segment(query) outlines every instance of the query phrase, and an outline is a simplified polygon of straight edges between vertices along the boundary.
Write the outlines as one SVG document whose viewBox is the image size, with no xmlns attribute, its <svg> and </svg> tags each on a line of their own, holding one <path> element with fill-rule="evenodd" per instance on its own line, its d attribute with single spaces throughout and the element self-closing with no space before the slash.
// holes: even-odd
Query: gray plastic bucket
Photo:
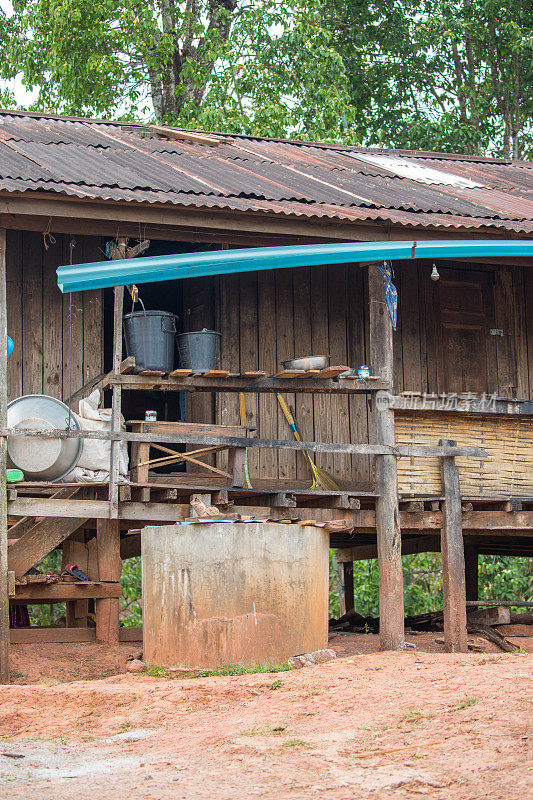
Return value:
<svg viewBox="0 0 533 800">
<path fill-rule="evenodd" d="M 220 340 L 221 336 L 219 332 L 204 329 L 201 331 L 182 333 L 177 336 L 180 361 L 180 367 L 187 369 L 191 369 L 195 372 L 201 373 L 218 368 Z"/>
<path fill-rule="evenodd" d="M 177 316 L 169 312 L 152 310 L 146 310 L 130 312 L 123 317 L 125 342 L 127 355 L 135 357 L 136 364 L 135 371 L 150 370 L 157 370 L 167 372 L 173 371 L 174 365 L 174 356 Z"/>
</svg>

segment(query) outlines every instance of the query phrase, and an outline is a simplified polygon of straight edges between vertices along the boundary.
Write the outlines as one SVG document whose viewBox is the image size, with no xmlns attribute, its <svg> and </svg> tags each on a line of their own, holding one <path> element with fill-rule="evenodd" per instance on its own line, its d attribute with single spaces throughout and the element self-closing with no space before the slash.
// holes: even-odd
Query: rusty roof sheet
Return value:
<svg viewBox="0 0 533 800">
<path fill-rule="evenodd" d="M 460 155 L 353 147 L 345 145 L 278 140 L 218 133 L 219 144 L 214 146 L 158 135 L 145 125 L 69 118 L 35 113 L 0 111 L 0 191 L 54 193 L 109 202 L 153 203 L 224 209 L 245 212 L 335 219 L 348 221 L 379 220 L 397 224 L 424 227 L 433 225 L 460 228 L 493 227 L 528 234 L 533 233 L 533 163 Z M 177 137 L 188 132 L 176 130 Z"/>
</svg>

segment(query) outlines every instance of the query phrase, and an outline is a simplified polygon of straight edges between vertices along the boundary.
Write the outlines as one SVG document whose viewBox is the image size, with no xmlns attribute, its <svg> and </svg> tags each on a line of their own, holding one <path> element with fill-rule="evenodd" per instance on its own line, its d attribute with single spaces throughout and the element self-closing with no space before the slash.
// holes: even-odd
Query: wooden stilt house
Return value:
<svg viewBox="0 0 533 800">
<path fill-rule="evenodd" d="M 12 641 L 118 639 L 120 559 L 139 554 L 139 534 L 127 534 L 147 523 L 188 518 L 191 499 L 200 494 L 211 504 L 262 517 L 312 519 L 338 526 L 330 535 L 349 576 L 353 560 L 379 556 L 382 575 L 382 638 L 384 647 L 401 647 L 403 618 L 400 554 L 446 548 L 451 507 L 457 511 L 466 554 L 468 597 L 475 600 L 478 553 L 531 555 L 533 544 L 533 258 L 526 256 L 418 258 L 417 243 L 443 240 L 533 242 L 533 164 L 472 156 L 371 149 L 169 129 L 156 131 L 149 126 L 6 111 L 0 113 L 0 260 L 4 274 L 8 332 L 16 346 L 7 363 L 4 402 L 26 394 L 47 394 L 73 406 L 96 385 L 106 389 L 105 400 L 129 420 L 144 419 L 145 409 L 156 409 L 159 421 L 188 423 L 190 433 L 152 434 L 152 443 L 194 446 L 194 437 L 225 437 L 220 428 L 200 429 L 197 425 L 228 426 L 226 440 L 243 424 L 258 440 L 291 441 L 292 434 L 275 396 L 280 391 L 292 410 L 303 440 L 326 445 L 313 452 L 317 465 L 334 476 L 338 490 L 311 489 L 310 467 L 297 445 L 247 448 L 252 489 L 234 479 L 234 451 L 217 447 L 205 469 L 192 461 L 162 471 L 139 463 L 139 446 L 150 452 L 150 428 L 128 428 L 136 469 L 127 485 L 101 485 L 19 484 L 7 490 L 8 549 L 2 556 L 2 605 L 5 622 L 8 588 L 11 603 L 67 602 L 67 629 L 61 633 L 40 630 L 12 631 Z M 150 240 L 144 256 L 251 247 L 343 242 L 412 241 L 410 257 L 390 261 L 398 299 L 396 332 L 389 330 L 381 276 L 375 264 L 341 263 L 198 277 L 139 285 L 145 307 L 176 313 L 180 332 L 209 329 L 222 333 L 219 372 L 209 377 L 125 374 L 120 321 L 131 302 L 109 288 L 61 294 L 55 269 L 68 263 L 101 262 L 111 250 Z M 68 559 L 85 566 L 91 580 L 86 587 L 32 580 L 26 571 L 57 546 Z M 283 361 L 312 354 L 330 355 L 330 373 L 283 375 Z M 452 549 L 447 562 L 463 574 L 449 592 L 464 590 L 462 552 L 455 562 Z M 96 601 L 97 632 L 87 628 L 88 602 Z M 371 380 L 345 376 L 361 365 L 370 365 Z M 375 399 L 381 389 L 394 399 L 380 412 Z M 240 416 L 239 390 L 246 392 L 245 421 Z M 458 480 L 457 498 L 445 493 Z M 5 407 L 1 444 L 6 451 Z"/>
</svg>

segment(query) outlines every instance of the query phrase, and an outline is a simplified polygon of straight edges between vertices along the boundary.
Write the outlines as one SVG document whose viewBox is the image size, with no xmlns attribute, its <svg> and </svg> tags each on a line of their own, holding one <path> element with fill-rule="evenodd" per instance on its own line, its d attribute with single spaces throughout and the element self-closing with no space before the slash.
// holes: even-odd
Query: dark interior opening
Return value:
<svg viewBox="0 0 533 800">
<path fill-rule="evenodd" d="M 177 315 L 177 328 L 179 332 L 212 326 L 214 314 L 211 298 L 200 314 L 194 313 L 195 293 L 191 286 L 192 281 L 182 280 L 138 284 L 139 295 L 143 302 L 146 310 L 156 310 L 167 311 Z M 142 391 L 122 391 L 122 412 L 126 421 L 137 420 L 144 420 L 146 411 L 155 411 L 158 420 L 169 421 L 186 420 L 185 400 L 182 392 Z M 104 289 L 104 371 L 110 371 L 112 367 L 113 310 L 113 288 Z M 149 249 L 142 255 L 153 256 L 208 250 L 207 245 L 155 240 L 151 242 Z M 138 302 L 134 308 L 130 294 L 126 289 L 124 299 L 124 314 L 143 308 Z M 184 470 L 184 464 L 158 468 L 158 472 L 171 472 Z M 111 406 L 111 392 L 107 391 L 104 405 Z M 175 368 L 179 361 L 176 348 L 175 359 Z M 202 279 L 202 283 L 212 284 L 208 279 Z"/>
</svg>

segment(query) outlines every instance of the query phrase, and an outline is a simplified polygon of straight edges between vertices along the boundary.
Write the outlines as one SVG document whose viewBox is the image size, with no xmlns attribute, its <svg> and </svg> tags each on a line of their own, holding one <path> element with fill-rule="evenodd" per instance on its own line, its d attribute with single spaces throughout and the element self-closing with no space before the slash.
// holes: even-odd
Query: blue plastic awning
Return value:
<svg viewBox="0 0 533 800">
<path fill-rule="evenodd" d="M 500 258 L 533 257 L 533 241 L 521 240 L 434 240 L 430 241 L 400 241 L 353 243 L 336 243 L 223 250 L 138 258 L 61 266 L 57 270 L 59 288 L 63 292 L 68 292 L 123 285 L 201 277 L 303 266 L 431 258 Z"/>
</svg>

